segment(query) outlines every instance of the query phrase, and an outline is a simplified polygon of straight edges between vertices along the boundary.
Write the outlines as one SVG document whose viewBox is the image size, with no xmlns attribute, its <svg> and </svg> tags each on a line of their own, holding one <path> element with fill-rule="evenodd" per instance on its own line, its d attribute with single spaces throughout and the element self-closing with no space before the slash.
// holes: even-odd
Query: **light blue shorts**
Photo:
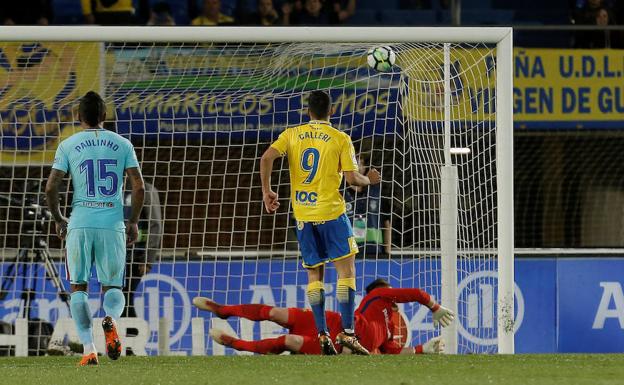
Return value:
<svg viewBox="0 0 624 385">
<path fill-rule="evenodd" d="M 66 241 L 68 280 L 73 284 L 83 284 L 89 282 L 93 265 L 95 263 L 98 281 L 103 286 L 123 287 L 125 270 L 126 254 L 125 232 L 95 228 L 78 228 L 69 230 Z"/>
</svg>

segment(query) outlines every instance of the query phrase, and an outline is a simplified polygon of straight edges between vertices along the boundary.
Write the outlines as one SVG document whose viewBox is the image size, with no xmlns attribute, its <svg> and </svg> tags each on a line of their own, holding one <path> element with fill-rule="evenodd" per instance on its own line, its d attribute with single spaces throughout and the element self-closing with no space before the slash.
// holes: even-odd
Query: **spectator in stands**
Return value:
<svg viewBox="0 0 624 385">
<path fill-rule="evenodd" d="M 299 9 L 298 11 L 295 7 L 295 3 L 289 2 L 290 1 L 285 1 L 282 5 L 282 19 L 283 25 L 290 25 L 294 24 L 295 20 L 294 21 L 293 15 L 298 13 L 302 7 L 301 6 L 301 2 L 299 1 L 295 2 L 299 5 Z"/>
<path fill-rule="evenodd" d="M 247 17 L 247 24 L 266 26 L 269 26 L 283 24 L 283 18 L 274 7 L 273 0 L 257 0 L 257 12 L 253 13 Z"/>
<path fill-rule="evenodd" d="M 576 9 L 573 15 L 573 24 L 586 25 L 592 25 L 596 24 L 596 13 L 602 8 L 606 8 L 603 3 L 603 0 L 587 0 L 583 7 Z"/>
<path fill-rule="evenodd" d="M 619 31 L 595 31 L 593 38 L 590 42 L 590 48 L 603 48 L 620 47 L 618 40 L 620 33 Z M 599 26 L 604 26 L 616 24 L 615 21 L 615 16 L 608 9 L 601 7 L 595 12 L 595 24 Z"/>
<path fill-rule="evenodd" d="M 576 12 L 573 20 L 574 24 L 606 26 L 615 24 L 615 16 L 611 10 L 603 6 L 601 0 L 589 0 L 584 7 Z M 620 33 L 613 31 L 591 30 L 593 31 L 580 31 L 575 35 L 575 48 L 601 48 L 618 47 Z"/>
<path fill-rule="evenodd" d="M 83 13 L 85 19 L 85 23 L 89 24 L 112 25 L 130 25 L 135 24 L 134 13 L 135 11 L 132 0 L 81 0 Z"/>
<path fill-rule="evenodd" d="M 347 211 L 347 215 L 353 222 L 353 234 L 360 250 L 358 256 L 369 255 L 377 256 L 382 254 L 389 255 L 391 251 L 391 225 L 389 216 L 383 214 L 390 212 L 389 202 L 381 196 L 381 186 L 378 184 L 364 187 L 350 186 L 345 189 L 344 197 L 346 202 Z M 359 172 L 365 176 L 368 171 L 369 157 L 361 155 L 358 162 L 359 166 Z"/>
<path fill-rule="evenodd" d="M 289 24 L 308 25 L 325 25 L 329 24 L 329 18 L 328 13 L 324 8 L 321 0 L 305 0 L 302 8 L 299 12 L 296 1 L 292 6 L 292 12 L 288 12 L 289 18 L 285 16 L 285 20 L 289 20 Z"/>
<path fill-rule="evenodd" d="M 150 17 L 146 25 L 153 26 L 174 26 L 175 22 L 173 17 L 171 13 L 171 9 L 168 3 L 164 2 L 160 2 L 155 4 L 150 14 Z"/>
<path fill-rule="evenodd" d="M 224 14 L 221 11 L 221 0 L 204 0 L 202 12 L 198 17 L 192 20 L 191 24 L 195 26 L 209 26 L 226 25 L 230 25 L 234 23 L 234 18 Z"/>
<path fill-rule="evenodd" d="M 0 7 L 0 16 L 3 24 L 8 25 L 48 25 L 52 20 L 52 6 L 50 0 L 22 0 L 18 1 L 8 1 Z"/>
<path fill-rule="evenodd" d="M 329 3 L 331 7 L 330 14 L 330 20 L 331 24 L 342 24 L 346 23 L 351 16 L 355 13 L 356 7 L 356 0 L 330 0 Z"/>
</svg>

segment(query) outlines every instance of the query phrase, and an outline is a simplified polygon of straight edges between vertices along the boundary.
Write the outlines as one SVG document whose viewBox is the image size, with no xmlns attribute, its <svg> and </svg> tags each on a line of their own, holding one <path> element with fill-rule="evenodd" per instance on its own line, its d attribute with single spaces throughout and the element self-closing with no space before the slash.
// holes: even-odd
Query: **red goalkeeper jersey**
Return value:
<svg viewBox="0 0 624 385">
<path fill-rule="evenodd" d="M 396 354 L 400 351 L 394 342 L 393 336 L 394 332 L 394 325 L 392 321 L 393 306 L 397 303 L 417 302 L 424 305 L 428 304 L 430 300 L 429 294 L 419 289 L 379 288 L 372 291 L 364 297 L 355 313 L 355 331 L 359 338 L 362 345 L 370 351 L 378 350 L 383 353 Z"/>
</svg>

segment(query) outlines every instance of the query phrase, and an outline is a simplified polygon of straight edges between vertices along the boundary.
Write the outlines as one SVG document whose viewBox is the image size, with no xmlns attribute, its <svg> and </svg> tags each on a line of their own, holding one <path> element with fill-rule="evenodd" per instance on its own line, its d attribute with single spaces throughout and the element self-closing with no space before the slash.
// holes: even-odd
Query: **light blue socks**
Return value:
<svg viewBox="0 0 624 385">
<path fill-rule="evenodd" d="M 93 346 L 93 337 L 92 328 L 93 322 L 88 302 L 88 294 L 83 291 L 77 291 L 71 294 L 70 303 L 70 309 L 72 317 L 75 323 L 80 341 L 85 347 Z"/>
<path fill-rule="evenodd" d="M 111 316 L 115 321 L 118 321 L 122 313 L 125 306 L 125 298 L 121 290 L 117 288 L 111 288 L 106 291 L 104 296 L 103 305 L 104 310 L 107 316 Z"/>
</svg>

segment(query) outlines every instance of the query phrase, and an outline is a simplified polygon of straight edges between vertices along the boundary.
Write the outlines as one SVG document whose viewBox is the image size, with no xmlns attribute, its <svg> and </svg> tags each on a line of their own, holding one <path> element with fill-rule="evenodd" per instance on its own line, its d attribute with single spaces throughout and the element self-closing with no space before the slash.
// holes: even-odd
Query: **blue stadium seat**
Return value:
<svg viewBox="0 0 624 385">
<path fill-rule="evenodd" d="M 237 0 L 221 0 L 221 10 L 223 13 L 231 16 L 235 14 L 236 10 Z M 253 3 L 257 2 L 252 0 L 251 2 Z M 256 4 L 254 4 L 253 7 L 256 8 Z M 200 4 L 200 10 L 202 9 Z"/>
<path fill-rule="evenodd" d="M 477 9 L 491 9 L 492 7 L 492 1 L 490 0 L 462 0 L 461 2 L 461 6 L 462 10 Z"/>
<path fill-rule="evenodd" d="M 82 13 L 82 9 L 81 5 L 79 1 L 71 0 L 53 0 L 52 3 L 54 15 L 53 23 L 58 25 L 77 24 L 82 24 L 84 21 Z"/>
<path fill-rule="evenodd" d="M 569 24 L 570 22 L 567 10 L 562 11 L 561 9 L 556 10 L 546 9 L 535 9 L 531 10 L 527 9 L 516 10 L 514 22 L 521 24 L 529 24 L 533 23 L 548 24 Z"/>
<path fill-rule="evenodd" d="M 170 5 L 172 15 L 177 25 L 187 25 L 191 23 L 188 16 L 188 2 L 185 0 L 149 0 L 150 7 L 153 7 L 155 3 L 164 2 Z"/>
<path fill-rule="evenodd" d="M 258 0 L 236 0 L 235 5 L 246 12 L 250 14 L 256 12 L 257 10 L 257 6 Z M 282 7 L 283 2 L 275 0 L 274 1 L 274 6 L 278 11 L 281 10 L 281 5 Z"/>
<path fill-rule="evenodd" d="M 437 24 L 444 25 L 450 25 L 452 20 L 451 19 L 451 14 L 449 10 L 439 9 L 436 13 Z"/>
<path fill-rule="evenodd" d="M 549 33 L 545 33 L 541 31 L 514 30 L 514 45 L 524 47 L 551 48 L 569 47 L 573 38 L 574 34 L 573 32 L 565 31 L 549 31 Z"/>
<path fill-rule="evenodd" d="M 501 9 L 531 10 L 536 11 L 556 11 L 566 14 L 570 6 L 569 0 L 550 0 L 546 1 L 542 0 L 526 0 L 520 1 L 498 0 L 492 0 L 492 8 Z"/>
<path fill-rule="evenodd" d="M 358 0 L 356 6 L 358 10 L 361 9 L 373 9 L 377 8 L 378 4 L 378 0 Z"/>
<path fill-rule="evenodd" d="M 388 25 L 432 25 L 436 23 L 436 12 L 432 10 L 408 10 L 386 9 L 380 13 L 382 23 Z"/>
<path fill-rule="evenodd" d="M 377 25 L 379 22 L 379 16 L 377 10 L 369 9 L 357 9 L 355 13 L 348 22 L 348 24 L 355 25 Z"/>
<path fill-rule="evenodd" d="M 461 16 L 461 25 L 511 25 L 514 18 L 514 10 L 508 10 L 480 9 L 478 10 L 463 10 Z"/>
<path fill-rule="evenodd" d="M 388 9 L 390 10 L 394 10 L 399 8 L 399 0 L 386 0 L 382 1 L 378 0 L 357 0 L 357 9 L 369 9 L 384 10 Z"/>
<path fill-rule="evenodd" d="M 434 10 L 438 11 L 442 9 L 442 7 L 440 1 L 441 0 L 431 0 L 431 8 Z"/>
</svg>

